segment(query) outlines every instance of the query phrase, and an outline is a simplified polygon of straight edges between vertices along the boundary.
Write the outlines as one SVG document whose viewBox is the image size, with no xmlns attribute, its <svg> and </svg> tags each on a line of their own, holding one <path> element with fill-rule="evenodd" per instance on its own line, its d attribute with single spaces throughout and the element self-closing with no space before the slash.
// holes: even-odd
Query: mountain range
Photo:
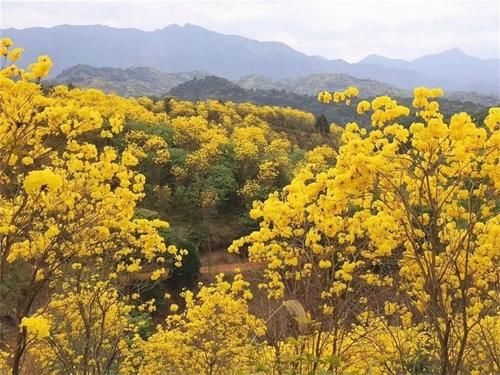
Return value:
<svg viewBox="0 0 500 375">
<path fill-rule="evenodd" d="M 205 77 L 212 74 L 200 71 L 176 73 L 167 73 L 154 68 L 140 67 L 124 68 L 100 68 L 79 64 L 64 70 L 53 79 L 53 83 L 72 84 L 79 87 L 92 87 L 101 89 L 108 92 L 112 91 L 124 96 L 158 95 L 164 95 L 177 85 L 193 79 Z M 369 97 L 383 94 L 397 96 L 410 96 L 410 90 L 405 90 L 373 80 L 359 79 L 344 74 L 332 73 L 318 73 L 293 79 L 273 80 L 257 75 L 249 75 L 233 82 L 244 89 L 281 90 L 306 95 L 316 95 L 323 90 L 335 91 L 344 89 L 349 86 L 355 86 L 359 88 L 363 97 Z"/>
<path fill-rule="evenodd" d="M 54 62 L 52 78 L 71 66 L 82 64 L 98 67 L 126 68 L 135 67 L 148 67 L 171 73 L 199 71 L 233 80 L 238 80 L 249 75 L 261 76 L 271 80 L 295 79 L 319 73 L 345 74 L 355 78 L 374 80 L 403 89 L 411 89 L 417 86 L 436 86 L 453 91 L 477 91 L 481 93 L 500 95 L 500 59 L 484 59 L 468 56 L 457 48 L 437 54 L 424 56 L 412 61 L 401 60 L 372 55 L 356 63 L 349 63 L 341 59 L 328 59 L 318 56 L 309 56 L 282 43 L 257 41 L 239 36 L 222 34 L 191 24 L 180 26 L 175 24 L 156 31 L 144 31 L 136 29 L 121 29 L 98 25 L 81 26 L 63 25 L 49 28 L 3 29 L 0 33 L 11 38 L 27 52 L 22 61 L 26 63 L 34 60 L 38 55 L 49 54 Z"/>
<path fill-rule="evenodd" d="M 265 103 L 273 102 L 268 93 L 272 91 L 272 95 L 291 98 L 293 93 L 296 98 L 302 96 L 315 97 L 322 90 L 335 91 L 343 90 L 349 86 L 355 86 L 360 89 L 360 97 L 367 98 L 382 95 L 388 95 L 392 97 L 408 98 L 412 96 L 411 90 L 402 89 L 373 80 L 359 79 L 344 74 L 332 73 L 320 73 L 293 79 L 271 80 L 262 76 L 252 75 L 230 82 L 224 79 L 217 81 L 214 76 L 203 85 L 203 99 L 208 99 L 211 88 L 216 87 L 211 98 L 217 98 L 221 91 L 227 97 L 227 89 L 231 83 L 230 92 L 234 95 L 242 95 L 251 99 L 257 96 L 247 94 L 257 91 L 259 98 L 266 97 Z M 166 73 L 154 68 L 141 67 L 125 68 L 98 68 L 80 64 L 67 69 L 46 83 L 73 85 L 79 87 L 92 87 L 126 96 L 155 96 L 160 97 L 168 95 L 176 96 L 180 91 L 176 88 L 192 81 L 197 81 L 194 85 L 200 85 L 200 79 L 210 76 L 209 72 L 201 72 Z M 445 98 L 452 100 L 467 101 L 486 106 L 494 106 L 500 104 L 500 99 L 492 95 L 482 94 L 471 92 L 445 92 Z M 228 83 L 221 86 L 225 89 L 220 91 L 220 83 L 224 81 Z M 249 93 L 241 94 L 245 90 Z M 298 103 L 304 101 L 299 98 Z M 192 97 L 195 92 L 189 93 Z"/>
</svg>

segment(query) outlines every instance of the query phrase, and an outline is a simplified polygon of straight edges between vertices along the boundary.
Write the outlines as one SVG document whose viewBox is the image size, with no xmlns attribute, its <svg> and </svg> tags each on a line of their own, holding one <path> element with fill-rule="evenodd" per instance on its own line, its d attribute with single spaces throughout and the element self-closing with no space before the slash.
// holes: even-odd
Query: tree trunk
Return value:
<svg viewBox="0 0 500 375">
<path fill-rule="evenodd" d="M 16 347 L 13 360 L 12 369 L 12 375 L 20 375 L 21 360 L 25 350 L 26 344 L 26 327 L 23 327 L 21 331 L 18 333 L 17 338 Z"/>
</svg>

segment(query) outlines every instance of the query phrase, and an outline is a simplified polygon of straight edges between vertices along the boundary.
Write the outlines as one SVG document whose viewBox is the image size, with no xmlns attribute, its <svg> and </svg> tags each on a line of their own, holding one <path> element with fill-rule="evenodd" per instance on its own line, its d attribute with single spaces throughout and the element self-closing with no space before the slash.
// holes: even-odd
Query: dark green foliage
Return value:
<svg viewBox="0 0 500 375">
<path fill-rule="evenodd" d="M 238 185 L 236 179 L 234 169 L 224 164 L 217 164 L 209 170 L 208 174 L 206 178 L 206 190 L 215 192 L 217 194 L 218 202 L 218 207 L 225 207 L 225 206 L 238 189 Z"/>
<path fill-rule="evenodd" d="M 156 126 L 152 126 L 149 124 L 140 123 L 136 122 L 131 123 L 127 123 L 127 127 L 126 130 L 130 129 L 131 130 L 142 131 L 150 135 L 155 135 L 159 136 L 164 139 L 167 143 L 172 141 L 174 133 L 174 130 L 166 124 Z"/>
<path fill-rule="evenodd" d="M 130 320 L 134 327 L 139 327 L 137 332 L 141 338 L 146 339 L 154 333 L 154 328 L 153 321 L 151 315 L 145 312 L 132 312 L 128 315 Z M 132 335 L 126 339 L 130 344 L 132 341 Z"/>
<path fill-rule="evenodd" d="M 329 125 L 328 121 L 326 117 L 322 112 L 318 117 L 317 115 L 315 121 L 314 125 L 317 130 L 323 133 L 328 133 L 329 131 Z"/>
<path fill-rule="evenodd" d="M 178 268 L 174 268 L 173 272 L 169 280 L 169 283 L 174 284 L 179 288 L 188 287 L 192 287 L 198 280 L 200 272 L 201 261 L 197 247 L 193 242 L 186 238 L 179 238 L 174 232 L 171 231 L 165 236 L 165 240 L 173 244 L 180 249 L 184 249 L 188 251 L 188 254 L 183 257 L 182 266 Z"/>
</svg>

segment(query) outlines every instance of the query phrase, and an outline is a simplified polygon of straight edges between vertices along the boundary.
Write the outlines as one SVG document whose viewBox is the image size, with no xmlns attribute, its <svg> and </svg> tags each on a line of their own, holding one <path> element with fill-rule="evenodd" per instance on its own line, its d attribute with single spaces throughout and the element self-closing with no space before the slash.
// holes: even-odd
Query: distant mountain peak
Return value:
<svg viewBox="0 0 500 375">
<path fill-rule="evenodd" d="M 454 57 L 462 57 L 466 56 L 469 57 L 463 50 L 458 47 L 453 47 L 453 48 L 446 50 L 436 54 L 435 55 L 447 56 Z"/>
<path fill-rule="evenodd" d="M 172 23 L 174 24 L 170 24 L 160 29 L 160 30 L 177 29 L 182 28 L 182 26 L 176 23 Z"/>
<path fill-rule="evenodd" d="M 458 47 L 454 47 L 446 51 L 445 49 L 444 53 L 449 52 L 447 53 L 452 53 L 465 54 L 462 49 L 461 49 Z"/>
<path fill-rule="evenodd" d="M 203 30 L 209 31 L 209 30 L 201 26 L 189 23 L 185 23 L 184 26 L 184 28 L 189 28 Z"/>
<path fill-rule="evenodd" d="M 391 58 L 378 54 L 371 54 L 360 60 L 359 63 L 369 64 L 382 64 L 387 65 L 389 62 L 393 65 L 397 64 L 401 66 L 410 62 L 431 57 L 449 57 L 453 58 L 472 57 L 468 55 L 462 50 L 458 47 L 454 47 L 447 50 L 435 53 L 427 54 L 410 61 L 405 59 L 397 58 Z"/>
<path fill-rule="evenodd" d="M 402 59 L 389 58 L 378 54 L 370 54 L 358 62 L 358 64 L 370 64 L 379 65 L 398 68 L 406 68 L 409 63 L 409 61 Z"/>
<path fill-rule="evenodd" d="M 388 58 L 382 55 L 376 54 L 370 54 L 368 55 L 361 60 L 360 61 L 360 62 L 364 60 L 379 59 L 383 59 Z"/>
<path fill-rule="evenodd" d="M 205 28 L 201 26 L 189 23 L 185 23 L 180 25 L 176 23 L 165 26 L 161 29 L 158 30 L 163 31 L 172 31 L 174 30 L 178 32 L 187 31 L 195 32 L 212 33 L 216 33 L 216 32 Z"/>
</svg>

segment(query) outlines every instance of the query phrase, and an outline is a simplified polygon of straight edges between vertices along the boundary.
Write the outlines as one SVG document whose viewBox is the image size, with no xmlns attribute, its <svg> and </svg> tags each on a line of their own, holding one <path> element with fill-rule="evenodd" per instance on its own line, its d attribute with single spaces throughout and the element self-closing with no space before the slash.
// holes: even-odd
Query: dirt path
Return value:
<svg viewBox="0 0 500 375">
<path fill-rule="evenodd" d="M 208 274 L 227 273 L 231 273 L 235 271 L 235 269 L 240 269 L 238 270 L 243 271 L 258 268 L 260 264 L 245 262 L 241 262 L 237 263 L 217 264 L 201 266 L 200 270 L 200 274 Z"/>
<path fill-rule="evenodd" d="M 221 260 L 217 258 L 214 258 L 210 261 L 206 258 L 201 260 L 204 265 L 200 267 L 200 275 L 205 276 L 209 276 L 214 275 L 220 273 L 234 273 L 237 268 L 242 272 L 250 270 L 257 269 L 261 267 L 261 265 L 256 263 L 249 263 L 248 261 L 238 262 L 221 262 Z M 121 279 L 123 282 L 140 281 L 150 281 L 151 276 L 151 272 L 136 272 L 132 274 L 121 275 Z"/>
</svg>

